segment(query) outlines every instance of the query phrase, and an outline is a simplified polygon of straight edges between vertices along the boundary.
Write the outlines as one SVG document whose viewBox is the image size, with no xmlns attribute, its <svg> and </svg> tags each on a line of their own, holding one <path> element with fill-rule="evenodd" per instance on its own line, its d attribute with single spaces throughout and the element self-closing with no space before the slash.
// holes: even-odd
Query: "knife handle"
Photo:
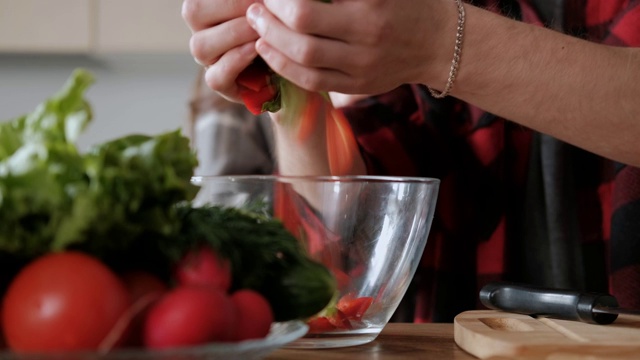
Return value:
<svg viewBox="0 0 640 360">
<path fill-rule="evenodd" d="M 479 297 L 482 304 L 487 308 L 535 316 L 543 316 L 561 319 L 582 321 L 587 323 L 604 324 L 609 324 L 616 320 L 618 314 L 597 313 L 593 312 L 593 307 L 618 307 L 618 302 L 612 295 L 601 293 L 584 293 L 567 290 L 553 289 L 512 283 L 496 282 L 487 284 L 481 289 Z"/>
</svg>

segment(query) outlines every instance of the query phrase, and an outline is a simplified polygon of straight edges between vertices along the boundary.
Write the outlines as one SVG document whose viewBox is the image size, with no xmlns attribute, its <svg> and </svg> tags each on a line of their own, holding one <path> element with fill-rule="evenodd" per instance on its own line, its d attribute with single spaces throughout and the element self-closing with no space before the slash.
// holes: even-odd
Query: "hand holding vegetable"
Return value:
<svg viewBox="0 0 640 360">
<path fill-rule="evenodd" d="M 356 140 L 344 115 L 332 105 L 330 97 L 327 93 L 318 94 L 304 90 L 274 72 L 253 52 L 249 52 L 249 47 L 254 45 L 255 33 L 251 34 L 243 15 L 250 4 L 243 1 L 231 4 L 211 1 L 186 0 L 183 7 L 183 15 L 194 32 L 191 42 L 191 50 L 197 61 L 208 67 L 205 77 L 209 86 L 231 100 L 242 101 L 252 113 L 257 114 L 267 111 L 277 114 L 271 116 L 282 126 L 297 129 L 292 137 L 286 135 L 284 141 L 297 143 L 298 148 L 312 136 L 324 138 L 323 151 L 312 150 L 313 154 L 320 153 L 322 163 L 326 163 L 327 171 L 320 168 L 306 173 L 340 175 L 362 173 L 363 166 L 359 157 Z M 285 165 L 280 167 L 280 172 L 286 174 L 296 174 Z M 209 9 L 219 7 L 224 9 L 218 12 Z M 211 27 L 207 24 L 218 24 Z M 313 149 L 313 145 L 306 146 Z"/>
<path fill-rule="evenodd" d="M 255 45 L 258 36 L 246 21 L 245 12 L 255 0 L 239 0 L 235 1 L 221 0 L 185 0 L 183 4 L 182 15 L 193 34 L 190 43 L 191 52 L 197 62 L 207 67 L 205 78 L 208 86 L 230 100 L 237 102 L 241 102 L 238 85 L 235 80 L 242 71 L 249 66 L 256 56 Z"/>
<path fill-rule="evenodd" d="M 455 31 L 456 8 L 452 0 L 423 1 L 419 0 L 387 1 L 383 0 L 355 0 L 335 1 L 330 4 L 317 1 L 301 0 L 264 0 L 263 4 L 257 3 L 250 6 L 247 12 L 247 20 L 260 36 L 256 43 L 258 53 L 274 71 L 301 87 L 311 91 L 333 91 L 352 94 L 377 94 L 389 91 L 404 83 L 432 83 L 432 73 L 440 77 L 445 76 L 449 65 Z M 433 63 L 439 50 L 443 52 L 443 63 Z"/>
</svg>

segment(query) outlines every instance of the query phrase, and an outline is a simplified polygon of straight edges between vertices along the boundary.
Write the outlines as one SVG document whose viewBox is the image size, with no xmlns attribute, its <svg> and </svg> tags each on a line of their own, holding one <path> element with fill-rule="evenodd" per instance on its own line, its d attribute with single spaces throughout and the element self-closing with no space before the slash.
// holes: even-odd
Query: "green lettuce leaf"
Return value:
<svg viewBox="0 0 640 360">
<path fill-rule="evenodd" d="M 179 228 L 175 205 L 192 199 L 197 189 L 189 182 L 197 162 L 186 138 L 176 130 L 155 136 L 131 135 L 101 144 L 82 155 L 77 148 L 76 141 L 92 119 L 92 110 L 83 94 L 95 79 L 85 70 L 76 70 L 59 92 L 36 107 L 35 111 L 0 125 L 0 242 L 0 251 L 22 256 L 36 256 L 42 253 L 70 248 L 85 248 L 98 254 L 112 248 L 127 248 L 143 233 L 172 234 Z"/>
</svg>

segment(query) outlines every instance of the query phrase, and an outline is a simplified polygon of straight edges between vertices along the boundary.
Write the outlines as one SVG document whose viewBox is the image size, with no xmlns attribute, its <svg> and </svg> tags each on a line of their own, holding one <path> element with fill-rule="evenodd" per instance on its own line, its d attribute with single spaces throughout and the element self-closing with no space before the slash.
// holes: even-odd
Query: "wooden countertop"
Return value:
<svg viewBox="0 0 640 360">
<path fill-rule="evenodd" d="M 280 349 L 270 354 L 266 359 L 271 360 L 290 360 L 341 359 L 355 360 L 364 359 L 426 359 L 449 360 L 478 360 L 458 347 L 453 340 L 453 324 L 423 324 L 389 323 L 375 341 L 363 345 L 343 348 L 306 350 L 292 349 Z"/>
</svg>

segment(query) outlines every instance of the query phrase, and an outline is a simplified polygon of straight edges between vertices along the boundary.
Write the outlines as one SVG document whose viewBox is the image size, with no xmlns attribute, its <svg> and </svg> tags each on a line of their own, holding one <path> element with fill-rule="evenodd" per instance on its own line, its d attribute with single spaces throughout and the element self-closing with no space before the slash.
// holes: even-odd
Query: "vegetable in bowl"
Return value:
<svg viewBox="0 0 640 360">
<path fill-rule="evenodd" d="M 41 352 L 49 349 L 45 346 L 21 346 L 14 324 L 22 322 L 27 332 L 30 326 L 49 331 L 53 344 L 72 344 L 55 351 L 88 350 L 111 351 L 115 348 L 155 344 L 154 348 L 190 346 L 197 342 L 238 341 L 264 335 L 269 323 L 309 318 L 323 309 L 335 294 L 335 280 L 324 266 L 310 259 L 295 237 L 277 219 L 255 210 L 193 204 L 198 189 L 191 180 L 197 161 L 186 137 L 176 130 L 156 135 L 132 134 L 97 145 L 82 154 L 74 143 L 92 120 L 92 111 L 83 94 L 95 79 L 85 70 L 76 70 L 62 89 L 30 113 L 0 125 L 0 233 L 0 294 L 3 303 L 0 319 L 0 338 L 3 333 L 11 351 Z M 75 279 L 90 272 L 88 263 L 103 269 L 114 288 L 126 289 L 126 296 L 118 297 L 124 305 L 116 308 L 99 328 L 91 341 L 61 340 L 74 334 L 80 336 L 88 332 L 82 325 L 63 331 L 46 323 L 56 315 L 60 324 L 73 324 L 58 307 L 33 307 L 20 317 L 14 309 L 22 299 L 44 297 L 48 286 L 59 284 L 78 284 L 78 288 L 65 294 L 74 308 L 88 307 L 90 312 L 102 305 L 85 302 L 73 293 L 95 292 L 87 287 L 97 285 Z M 232 337 L 218 336 L 157 343 L 164 334 L 151 333 L 163 327 L 161 317 L 156 309 L 179 297 L 197 299 L 205 304 L 212 299 L 227 305 L 233 321 L 247 324 L 248 303 L 272 312 L 265 317 L 266 310 L 252 315 L 262 330 L 255 333 L 234 331 Z M 58 272 L 46 267 L 26 293 L 19 283 L 33 268 L 53 257 L 64 260 L 83 258 L 70 271 Z M 28 323 L 28 316 L 40 317 L 43 323 Z M 208 254 L 208 260 L 193 264 L 194 253 L 197 260 Z M 195 309 L 197 315 L 210 310 Z"/>
</svg>

